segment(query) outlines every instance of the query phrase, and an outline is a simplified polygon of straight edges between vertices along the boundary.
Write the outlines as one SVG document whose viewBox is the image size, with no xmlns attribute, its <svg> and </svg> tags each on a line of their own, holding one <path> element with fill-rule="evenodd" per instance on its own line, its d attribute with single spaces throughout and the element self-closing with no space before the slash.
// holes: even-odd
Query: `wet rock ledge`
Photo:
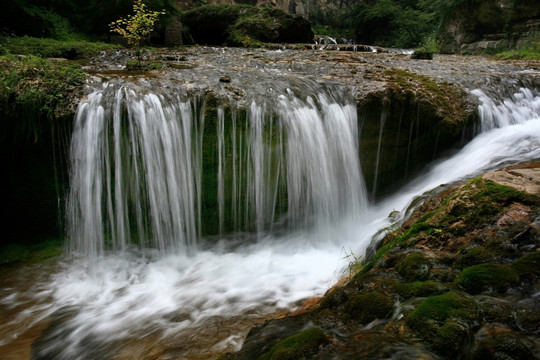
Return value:
<svg viewBox="0 0 540 360">
<path fill-rule="evenodd" d="M 361 269 L 344 285 L 333 288 L 312 308 L 283 318 L 268 321 L 251 329 L 240 352 L 222 355 L 221 359 L 410 359 L 540 359 L 540 196 L 540 161 L 515 166 L 472 179 L 464 184 L 447 189 L 419 207 L 401 228 L 387 234 L 375 253 L 361 265 Z"/>
</svg>

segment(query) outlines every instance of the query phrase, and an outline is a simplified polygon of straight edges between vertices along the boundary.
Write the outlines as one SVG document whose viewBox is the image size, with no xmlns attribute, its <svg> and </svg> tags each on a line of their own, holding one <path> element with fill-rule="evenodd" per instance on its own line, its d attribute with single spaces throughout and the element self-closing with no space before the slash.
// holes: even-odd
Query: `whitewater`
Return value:
<svg viewBox="0 0 540 360">
<path fill-rule="evenodd" d="M 233 232 L 209 239 L 200 236 L 193 251 L 187 251 L 182 247 L 147 248 L 124 243 L 119 251 L 112 252 L 93 250 L 95 256 L 89 257 L 77 250 L 53 263 L 34 266 L 18 276 L 11 287 L 4 287 L 0 293 L 0 303 L 11 309 L 23 308 L 0 328 L 0 345 L 8 344 L 29 329 L 50 317 L 54 323 L 38 342 L 36 358 L 75 359 L 113 358 L 204 359 L 226 351 L 237 351 L 252 324 L 277 314 L 294 311 L 306 299 L 322 295 L 341 278 L 347 275 L 349 253 L 361 258 L 374 240 L 381 239 L 387 229 L 396 228 L 410 213 L 414 202 L 432 190 L 459 183 L 488 171 L 516 163 L 540 159 L 540 94 L 535 90 L 521 89 L 507 99 L 491 99 L 481 89 L 471 91 L 480 101 L 479 110 L 481 125 L 477 135 L 464 147 L 432 165 L 396 193 L 374 204 L 355 200 L 342 210 L 338 219 L 331 212 L 337 205 L 329 205 L 318 197 L 318 190 L 308 193 L 295 190 L 299 198 L 309 198 L 317 217 L 323 212 L 322 222 L 299 219 L 303 226 L 274 232 L 265 227 L 266 221 L 253 233 Z M 326 116 L 324 110 L 330 108 L 348 127 L 353 120 L 351 104 L 319 99 L 320 107 L 304 103 L 294 109 L 295 97 L 284 97 L 280 100 L 297 115 L 310 109 L 317 109 L 307 116 Z M 315 184 L 320 178 L 316 176 L 310 180 L 313 185 L 330 192 L 326 196 L 362 198 L 364 189 L 347 188 L 345 194 L 332 192 L 337 180 L 331 179 Z M 351 184 L 363 185 L 360 175 L 353 170 Z M 91 223 L 84 231 L 93 236 L 101 236 Z M 299 165 L 314 154 L 299 154 Z M 257 204 L 254 199 L 252 211 L 257 211 Z M 260 148 L 259 156 L 264 156 L 266 150 Z M 189 233 L 197 233 L 192 223 Z M 273 192 L 264 203 L 272 202 Z M 278 218 L 271 214 L 270 219 L 275 222 Z M 30 284 L 20 287 L 16 282 Z M 352 140 L 347 146 L 357 146 Z M 289 112 L 281 117 L 291 118 Z"/>
</svg>

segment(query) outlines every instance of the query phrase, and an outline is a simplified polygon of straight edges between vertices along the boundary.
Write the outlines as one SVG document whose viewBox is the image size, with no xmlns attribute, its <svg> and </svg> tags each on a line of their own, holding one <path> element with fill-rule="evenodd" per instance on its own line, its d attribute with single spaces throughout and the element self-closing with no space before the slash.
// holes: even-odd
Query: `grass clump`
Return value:
<svg viewBox="0 0 540 360">
<path fill-rule="evenodd" d="M 531 40 L 523 47 L 519 49 L 508 50 L 497 53 L 495 56 L 498 59 L 512 59 L 535 60 L 540 60 L 540 40 L 536 39 L 537 40 Z"/>
<path fill-rule="evenodd" d="M 325 346 L 329 341 L 325 333 L 320 328 L 311 328 L 294 335 L 288 337 L 274 345 L 270 350 L 259 357 L 258 360 L 294 360 L 308 357 L 318 352 L 320 346 Z"/>
</svg>

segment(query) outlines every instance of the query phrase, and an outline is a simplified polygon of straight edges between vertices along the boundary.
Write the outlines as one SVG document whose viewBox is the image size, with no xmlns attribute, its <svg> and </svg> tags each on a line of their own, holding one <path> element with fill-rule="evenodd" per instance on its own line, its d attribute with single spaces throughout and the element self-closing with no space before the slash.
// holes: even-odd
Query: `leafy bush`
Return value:
<svg viewBox="0 0 540 360">
<path fill-rule="evenodd" d="M 182 23 L 189 28 L 191 35 L 196 43 L 215 45 L 250 46 L 258 45 L 262 42 L 310 42 L 314 38 L 309 22 L 299 16 L 290 15 L 279 9 L 261 8 L 245 5 L 211 4 L 192 9 L 182 14 Z"/>
</svg>

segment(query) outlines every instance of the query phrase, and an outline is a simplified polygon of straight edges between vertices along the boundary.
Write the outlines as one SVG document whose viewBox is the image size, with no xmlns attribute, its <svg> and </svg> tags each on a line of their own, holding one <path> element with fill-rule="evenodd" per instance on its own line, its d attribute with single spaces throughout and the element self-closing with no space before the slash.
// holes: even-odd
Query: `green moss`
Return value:
<svg viewBox="0 0 540 360">
<path fill-rule="evenodd" d="M 462 347 L 467 343 L 468 335 L 473 323 L 478 322 L 480 313 L 476 302 L 472 299 L 463 296 L 455 292 L 449 292 L 442 295 L 434 296 L 427 299 L 423 302 L 412 312 L 406 318 L 406 324 L 416 333 L 427 342 L 434 351 L 447 357 L 451 357 L 456 356 Z"/>
<path fill-rule="evenodd" d="M 454 235 L 463 235 L 476 229 L 484 227 L 496 220 L 497 216 L 503 212 L 507 207 L 513 203 L 518 202 L 527 205 L 536 206 L 539 202 L 539 198 L 530 194 L 516 190 L 510 187 L 498 184 L 492 181 L 479 177 L 472 179 L 457 192 L 443 201 L 443 205 L 449 209 L 445 212 L 441 212 L 441 216 L 437 220 L 440 226 L 446 229 Z"/>
<path fill-rule="evenodd" d="M 468 292 L 472 294 L 477 294 L 483 291 L 491 289 L 501 293 L 505 292 L 510 286 L 519 280 L 518 274 L 508 265 L 489 263 L 474 265 L 463 270 L 456 280 L 456 283 Z"/>
<path fill-rule="evenodd" d="M 451 84 L 444 82 L 437 82 L 429 76 L 412 73 L 408 71 L 400 69 L 385 70 L 384 74 L 389 78 L 391 87 L 395 93 L 404 95 L 412 91 L 417 101 L 422 102 L 430 108 L 433 116 L 430 117 L 435 120 L 444 120 L 438 122 L 436 127 L 439 132 L 450 135 L 456 135 L 462 128 L 461 124 L 468 121 L 469 116 L 466 110 L 466 95 L 463 90 Z"/>
<path fill-rule="evenodd" d="M 466 345 L 469 335 L 470 329 L 468 325 L 458 320 L 453 319 L 446 322 L 442 326 L 435 329 L 433 337 L 427 340 L 435 351 L 447 357 L 453 357 L 458 355 L 462 347 Z"/>
<path fill-rule="evenodd" d="M 511 264 L 511 269 L 515 271 L 523 279 L 529 279 L 532 277 L 536 277 L 540 276 L 540 252 L 537 251 L 526 255 L 522 257 L 518 260 Z"/>
<path fill-rule="evenodd" d="M 57 238 L 48 238 L 44 240 L 36 243 L 5 244 L 0 246 L 0 265 L 24 261 L 37 261 L 54 257 L 61 255 L 63 251 L 63 241 Z"/>
<path fill-rule="evenodd" d="M 444 285 L 439 282 L 433 281 L 416 281 L 418 282 L 406 283 L 401 283 L 394 285 L 393 289 L 399 296 L 405 300 L 414 297 L 425 297 L 442 294 L 442 293 L 447 291 L 447 289 Z"/>
<path fill-rule="evenodd" d="M 318 352 L 320 346 L 329 343 L 328 339 L 325 333 L 320 328 L 311 328 L 286 338 L 275 345 L 266 353 L 260 356 L 257 360 L 294 360 L 308 357 Z"/>
<path fill-rule="evenodd" d="M 427 279 L 429 268 L 430 261 L 426 258 L 420 253 L 417 252 L 408 254 L 402 261 L 397 264 L 395 268 L 398 273 L 405 279 L 410 281 L 413 280 L 423 280 Z"/>
<path fill-rule="evenodd" d="M 37 141 L 41 133 L 45 128 L 42 123 L 56 117 L 58 109 L 68 105 L 71 94 L 75 89 L 83 84 L 86 76 L 81 69 L 66 62 L 52 61 L 33 56 L 20 56 L 9 55 L 0 57 L 0 115 L 2 119 L 3 135 L 14 141 L 23 140 Z"/>
<path fill-rule="evenodd" d="M 513 333 L 503 333 L 482 340 L 477 343 L 472 354 L 472 359 L 477 360 L 496 360 L 501 359 L 524 360 L 533 359 L 534 356 L 527 346 L 523 344 L 519 336 Z"/>
<path fill-rule="evenodd" d="M 465 268 L 474 265 L 485 263 L 493 260 L 497 258 L 496 254 L 492 251 L 485 248 L 486 247 L 478 246 L 472 248 L 461 251 L 459 256 L 455 259 L 455 265 L 459 268 Z"/>
<path fill-rule="evenodd" d="M 374 291 L 369 293 L 355 295 L 348 299 L 345 305 L 344 312 L 344 316 L 345 320 L 354 320 L 364 324 L 368 323 L 376 319 L 383 319 L 389 316 L 393 310 L 393 301 L 391 297 L 378 291 Z"/>
<path fill-rule="evenodd" d="M 430 234 L 438 231 L 438 229 L 433 227 L 434 226 L 427 222 L 437 212 L 433 211 L 424 215 L 417 221 L 404 233 L 394 232 L 386 236 L 381 247 L 377 251 L 375 254 L 357 275 L 355 275 L 355 278 L 361 276 L 371 269 L 372 269 L 374 265 L 382 259 L 388 251 L 401 244 L 403 244 L 419 235 L 420 233 L 425 232 Z"/>
<path fill-rule="evenodd" d="M 412 312 L 406 317 L 406 324 L 420 334 L 424 334 L 424 326 L 431 321 L 433 321 L 440 325 L 444 324 L 448 319 L 453 318 L 465 320 L 475 320 L 478 316 L 478 307 L 475 301 L 456 292 L 448 292 L 444 294 L 430 297 L 424 301 Z"/>
<path fill-rule="evenodd" d="M 93 42 L 82 40 L 75 40 L 63 41 L 47 38 L 37 38 L 25 36 L 23 37 L 0 37 L 0 46 L 6 54 L 33 55 L 48 58 L 55 58 L 78 59 L 87 58 L 96 55 L 102 51 L 114 50 L 119 48 L 119 46 L 98 42 Z"/>
</svg>

